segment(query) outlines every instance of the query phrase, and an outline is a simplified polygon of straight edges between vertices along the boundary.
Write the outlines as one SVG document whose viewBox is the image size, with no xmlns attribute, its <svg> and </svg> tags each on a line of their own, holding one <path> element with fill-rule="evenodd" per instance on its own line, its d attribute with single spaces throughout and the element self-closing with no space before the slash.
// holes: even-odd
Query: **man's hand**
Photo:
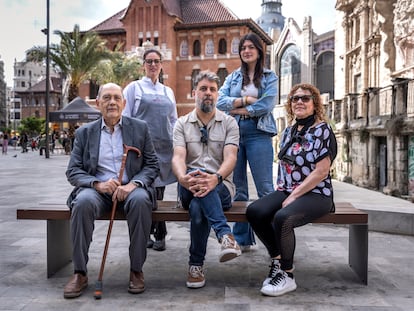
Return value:
<svg viewBox="0 0 414 311">
<path fill-rule="evenodd" d="M 113 201 L 117 200 L 121 202 L 125 200 L 131 192 L 137 188 L 137 186 L 136 185 L 132 183 L 128 183 L 128 184 L 118 186 L 114 193 L 113 192 L 112 201 Z"/>
<path fill-rule="evenodd" d="M 104 182 L 96 182 L 94 185 L 95 190 L 96 190 L 100 193 L 104 194 L 105 193 L 112 195 L 120 184 L 118 180 L 112 179 L 109 180 Z"/>
<path fill-rule="evenodd" d="M 191 191 L 195 197 L 204 197 L 212 190 L 217 186 L 218 182 L 217 176 L 214 174 L 210 174 L 206 172 L 200 170 L 196 170 L 188 173 L 186 177 L 188 176 L 189 187 L 187 189 Z"/>
<path fill-rule="evenodd" d="M 104 193 L 112 195 L 112 201 L 123 201 L 126 199 L 130 192 L 132 192 L 137 186 L 132 183 L 129 183 L 125 185 L 121 185 L 118 180 L 112 179 L 109 180 L 104 182 L 98 182 L 94 184 L 94 188 L 100 193 Z"/>
</svg>

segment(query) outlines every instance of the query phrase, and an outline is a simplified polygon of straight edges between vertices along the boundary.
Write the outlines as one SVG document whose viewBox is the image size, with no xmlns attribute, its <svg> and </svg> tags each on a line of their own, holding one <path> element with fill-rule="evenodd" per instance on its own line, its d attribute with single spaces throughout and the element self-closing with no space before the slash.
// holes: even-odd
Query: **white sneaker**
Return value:
<svg viewBox="0 0 414 311">
<path fill-rule="evenodd" d="M 221 251 L 219 257 L 219 261 L 221 262 L 225 262 L 235 258 L 241 255 L 241 250 L 237 242 L 232 234 L 227 234 L 222 237 L 221 242 Z"/>
<path fill-rule="evenodd" d="M 270 271 L 269 271 L 268 275 L 264 281 L 263 280 L 262 287 L 263 287 L 269 284 L 272 279 L 280 272 L 280 263 L 278 259 L 272 259 L 270 267 Z"/>
<path fill-rule="evenodd" d="M 199 288 L 204 287 L 205 283 L 205 278 L 202 266 L 196 266 L 190 265 L 192 266 L 189 266 L 187 282 L 186 281 L 186 286 L 189 288 Z"/>
<path fill-rule="evenodd" d="M 282 270 L 280 270 L 280 272 L 266 285 L 262 287 L 261 292 L 263 294 L 269 296 L 279 296 L 289 292 L 294 291 L 297 287 L 296 283 L 294 279 L 295 278 L 290 278 L 286 272 Z"/>
</svg>

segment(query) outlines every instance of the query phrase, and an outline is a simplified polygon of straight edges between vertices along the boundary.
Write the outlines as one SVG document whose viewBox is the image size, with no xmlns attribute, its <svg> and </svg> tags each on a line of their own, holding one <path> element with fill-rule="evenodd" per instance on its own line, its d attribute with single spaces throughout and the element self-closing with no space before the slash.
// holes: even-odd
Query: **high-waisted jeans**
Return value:
<svg viewBox="0 0 414 311">
<path fill-rule="evenodd" d="M 257 120 L 254 118 L 244 120 L 240 120 L 239 124 L 240 132 L 240 139 L 237 162 L 233 174 L 233 179 L 236 189 L 235 201 L 248 201 L 249 197 L 247 171 L 247 163 L 248 161 L 257 192 L 258 197 L 260 198 L 274 191 L 273 180 L 273 153 L 272 136 L 262 131 L 257 129 Z M 236 222 L 233 227 L 233 234 L 239 245 L 253 245 L 255 242 L 253 231 L 248 223 L 244 223 Z"/>
</svg>

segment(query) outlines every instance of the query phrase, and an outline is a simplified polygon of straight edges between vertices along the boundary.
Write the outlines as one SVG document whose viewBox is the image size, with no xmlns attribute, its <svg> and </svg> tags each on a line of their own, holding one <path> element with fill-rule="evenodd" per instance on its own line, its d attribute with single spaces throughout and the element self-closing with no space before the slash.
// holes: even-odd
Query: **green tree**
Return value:
<svg viewBox="0 0 414 311">
<path fill-rule="evenodd" d="M 118 51 L 114 51 L 112 60 L 104 60 L 99 63 L 91 73 L 91 78 L 99 85 L 101 85 L 109 82 L 113 82 L 118 84 L 123 87 L 124 87 L 131 81 L 139 79 L 143 74 L 142 70 L 142 66 L 137 56 L 128 56 L 122 52 Z"/>
<path fill-rule="evenodd" d="M 45 118 L 28 117 L 26 118 L 21 120 L 20 126 L 19 127 L 19 131 L 22 132 L 26 132 L 29 137 L 32 136 L 36 136 L 43 132 L 44 132 L 45 126 Z"/>
<path fill-rule="evenodd" d="M 69 102 L 79 95 L 79 88 L 82 82 L 90 78 L 90 74 L 99 63 L 104 60 L 113 58 L 113 54 L 110 50 L 106 48 L 106 40 L 101 39 L 97 33 L 91 31 L 82 33 L 79 28 L 79 25 L 75 25 L 72 33 L 57 31 L 53 32 L 60 37 L 60 44 L 51 44 L 49 50 L 51 65 L 59 71 L 70 80 L 68 98 Z M 36 46 L 26 51 L 26 57 L 27 61 L 42 62 L 46 60 L 46 47 Z"/>
</svg>

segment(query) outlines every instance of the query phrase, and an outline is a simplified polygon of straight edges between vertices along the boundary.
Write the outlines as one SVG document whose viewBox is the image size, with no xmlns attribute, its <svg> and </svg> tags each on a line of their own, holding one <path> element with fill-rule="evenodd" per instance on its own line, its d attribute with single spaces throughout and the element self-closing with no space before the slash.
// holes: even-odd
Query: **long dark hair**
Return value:
<svg viewBox="0 0 414 311">
<path fill-rule="evenodd" d="M 260 87 L 261 80 L 264 69 L 265 59 L 265 54 L 263 48 L 263 43 L 259 36 L 254 33 L 249 33 L 241 38 L 239 45 L 239 55 L 241 60 L 242 46 L 246 40 L 251 41 L 258 51 L 259 56 L 256 63 L 253 81 L 254 85 L 258 88 Z M 250 79 L 248 75 L 248 67 L 246 63 L 242 60 L 241 65 L 241 71 L 243 75 L 243 81 L 242 86 L 244 87 L 250 83 Z"/>
</svg>

